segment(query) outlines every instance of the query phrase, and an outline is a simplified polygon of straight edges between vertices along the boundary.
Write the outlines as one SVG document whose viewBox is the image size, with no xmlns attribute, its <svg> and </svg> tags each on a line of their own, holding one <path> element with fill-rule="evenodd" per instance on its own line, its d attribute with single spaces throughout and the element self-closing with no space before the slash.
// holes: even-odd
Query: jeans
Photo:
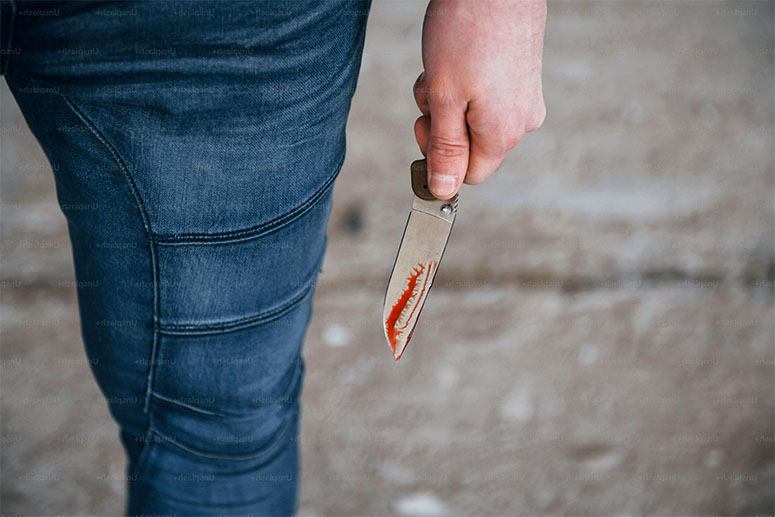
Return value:
<svg viewBox="0 0 775 517">
<path fill-rule="evenodd" d="M 359 70 L 369 3 L 356 0 L 223 1 L 185 2 L 3 2 L 2 72 L 54 171 L 59 204 L 67 220 L 75 265 L 83 340 L 93 373 L 117 424 L 128 459 L 128 514 L 284 515 L 295 512 L 298 475 L 299 398 L 304 370 L 301 348 L 310 315 L 314 287 L 324 253 L 332 187 L 344 157 L 346 121 Z"/>
</svg>

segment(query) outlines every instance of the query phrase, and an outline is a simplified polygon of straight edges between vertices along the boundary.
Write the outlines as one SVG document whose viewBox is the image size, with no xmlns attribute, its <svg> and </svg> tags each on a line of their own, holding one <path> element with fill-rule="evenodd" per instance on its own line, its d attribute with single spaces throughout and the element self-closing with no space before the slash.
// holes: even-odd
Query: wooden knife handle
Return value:
<svg viewBox="0 0 775 517">
<path fill-rule="evenodd" d="M 415 195 L 421 199 L 431 201 L 436 199 L 429 190 L 427 176 L 427 164 L 425 159 L 423 159 L 414 161 L 411 165 L 411 177 L 412 189 Z"/>
</svg>

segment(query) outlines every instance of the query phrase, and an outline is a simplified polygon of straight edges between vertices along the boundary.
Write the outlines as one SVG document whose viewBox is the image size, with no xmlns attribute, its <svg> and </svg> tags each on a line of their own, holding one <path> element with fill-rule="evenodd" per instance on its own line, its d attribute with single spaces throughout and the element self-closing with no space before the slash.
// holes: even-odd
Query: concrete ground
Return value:
<svg viewBox="0 0 775 517">
<path fill-rule="evenodd" d="M 772 515 L 775 511 L 775 319 L 773 315 L 775 263 L 775 98 L 773 2 L 551 2 L 543 72 L 548 117 L 542 130 L 526 138 L 497 175 L 482 186 L 464 188 L 454 234 L 413 342 L 401 362 L 393 363 L 380 326 L 382 297 L 410 201 L 407 166 L 418 155 L 410 128 L 416 115 L 410 89 L 418 72 L 422 2 L 389 0 L 374 3 L 359 87 L 350 123 L 349 156 L 337 185 L 328 253 L 306 346 L 308 372 L 304 395 L 301 515 L 513 515 L 536 514 L 613 515 Z M 123 458 L 116 429 L 91 377 L 79 338 L 72 271 L 64 220 L 56 205 L 50 170 L 3 84 L 0 94 L 2 113 L 2 380 L 0 509 L 5 515 L 119 514 L 123 503 Z"/>
</svg>

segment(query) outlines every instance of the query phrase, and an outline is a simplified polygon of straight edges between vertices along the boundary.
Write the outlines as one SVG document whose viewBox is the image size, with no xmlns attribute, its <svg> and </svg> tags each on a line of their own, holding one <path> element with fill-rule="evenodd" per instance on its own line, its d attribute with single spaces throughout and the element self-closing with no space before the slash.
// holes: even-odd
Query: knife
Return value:
<svg viewBox="0 0 775 517">
<path fill-rule="evenodd" d="M 386 291 L 383 313 L 383 325 L 386 338 L 396 361 L 399 360 L 410 340 L 440 264 L 457 212 L 458 195 L 447 201 L 436 199 L 428 189 L 426 159 L 414 161 L 411 165 L 411 183 L 414 194 L 413 202 Z"/>
</svg>

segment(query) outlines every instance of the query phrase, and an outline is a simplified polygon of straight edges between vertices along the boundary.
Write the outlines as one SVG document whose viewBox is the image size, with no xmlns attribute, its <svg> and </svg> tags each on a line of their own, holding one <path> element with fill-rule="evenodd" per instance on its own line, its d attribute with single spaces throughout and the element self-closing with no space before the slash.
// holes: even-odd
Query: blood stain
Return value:
<svg viewBox="0 0 775 517">
<path fill-rule="evenodd" d="M 407 332 L 407 328 L 412 320 L 413 316 L 430 285 L 430 280 L 436 263 L 431 261 L 426 264 L 421 263 L 414 267 L 407 280 L 406 285 L 399 298 L 393 306 L 385 322 L 386 335 L 396 361 L 399 360 L 412 335 L 413 328 Z"/>
</svg>

